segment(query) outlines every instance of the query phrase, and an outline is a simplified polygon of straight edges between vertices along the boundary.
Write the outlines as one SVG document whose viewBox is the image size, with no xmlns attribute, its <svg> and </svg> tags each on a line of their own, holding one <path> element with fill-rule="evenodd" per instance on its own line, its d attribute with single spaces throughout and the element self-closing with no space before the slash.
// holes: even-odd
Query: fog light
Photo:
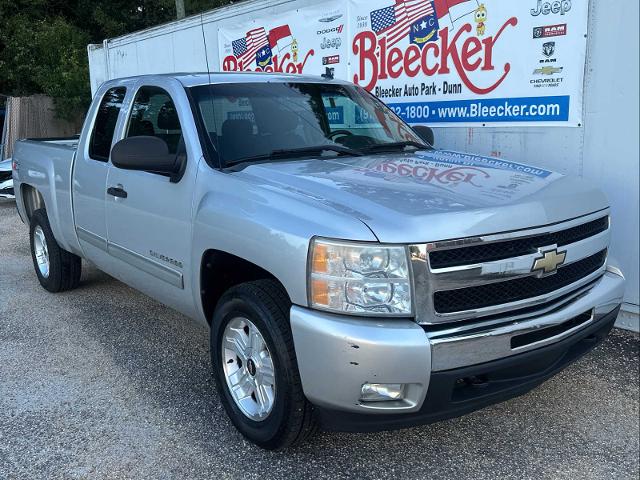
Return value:
<svg viewBox="0 0 640 480">
<path fill-rule="evenodd" d="M 360 401 L 374 402 L 391 401 L 402 400 L 403 398 L 404 384 L 388 384 L 366 383 L 362 385 Z"/>
</svg>

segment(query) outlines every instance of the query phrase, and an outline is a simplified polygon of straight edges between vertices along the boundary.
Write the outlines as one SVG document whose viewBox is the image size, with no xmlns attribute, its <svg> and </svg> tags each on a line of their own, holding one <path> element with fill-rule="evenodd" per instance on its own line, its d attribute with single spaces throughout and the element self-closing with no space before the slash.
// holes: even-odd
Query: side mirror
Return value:
<svg viewBox="0 0 640 480">
<path fill-rule="evenodd" d="M 168 144 L 160 138 L 152 136 L 136 136 L 122 139 L 114 145 L 111 152 L 111 160 L 114 166 L 122 169 L 131 170 L 138 170 L 167 175 L 171 175 L 171 181 L 174 182 L 178 181 L 184 167 L 184 155 L 170 154 Z"/>
<path fill-rule="evenodd" d="M 431 146 L 434 146 L 435 141 L 434 140 L 434 132 L 430 127 L 419 125 L 412 127 L 412 130 L 424 141 Z"/>
</svg>

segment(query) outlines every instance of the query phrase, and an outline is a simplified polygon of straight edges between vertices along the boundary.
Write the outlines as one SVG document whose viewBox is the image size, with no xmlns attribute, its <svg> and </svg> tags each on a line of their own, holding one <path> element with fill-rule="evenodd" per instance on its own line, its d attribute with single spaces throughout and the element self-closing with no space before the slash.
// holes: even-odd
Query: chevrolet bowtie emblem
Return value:
<svg viewBox="0 0 640 480">
<path fill-rule="evenodd" d="M 542 276 L 556 272 L 558 267 L 563 264 L 566 258 L 566 251 L 558 252 L 557 248 L 553 248 L 545 251 L 539 248 L 539 252 L 543 257 L 536 258 L 531 269 L 532 272 L 539 272 Z"/>
</svg>

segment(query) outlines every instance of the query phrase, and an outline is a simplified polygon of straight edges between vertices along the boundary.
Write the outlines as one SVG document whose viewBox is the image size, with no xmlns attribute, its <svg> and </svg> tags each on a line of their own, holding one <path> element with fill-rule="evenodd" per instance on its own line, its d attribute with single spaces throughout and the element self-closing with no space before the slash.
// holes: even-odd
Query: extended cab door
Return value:
<svg viewBox="0 0 640 480">
<path fill-rule="evenodd" d="M 114 142 L 114 135 L 124 120 L 123 106 L 127 92 L 127 85 L 120 85 L 99 90 L 94 101 L 94 108 L 89 112 L 84 133 L 79 144 L 74 165 L 72 190 L 75 224 L 79 242 L 86 257 L 94 262 L 102 269 L 107 270 L 110 258 L 107 252 L 107 234 L 105 205 L 106 193 L 106 185 L 111 147 Z"/>
<path fill-rule="evenodd" d="M 171 306 L 189 314 L 193 308 L 190 280 L 191 262 L 192 202 L 198 162 L 201 154 L 192 114 L 184 88 L 176 79 L 156 80 L 154 85 L 138 84 L 122 133 L 122 138 L 142 135 L 159 137 L 166 142 L 171 153 L 186 156 L 186 171 L 177 183 L 171 183 L 169 176 L 149 172 L 126 170 L 111 166 L 106 184 L 107 196 L 106 207 L 109 250 L 116 270 L 113 274 L 130 285 Z"/>
</svg>

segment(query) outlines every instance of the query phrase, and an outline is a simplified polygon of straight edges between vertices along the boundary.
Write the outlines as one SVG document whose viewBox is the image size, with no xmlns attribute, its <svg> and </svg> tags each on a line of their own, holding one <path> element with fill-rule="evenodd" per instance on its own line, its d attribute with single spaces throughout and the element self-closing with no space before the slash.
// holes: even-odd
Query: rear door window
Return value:
<svg viewBox="0 0 640 480">
<path fill-rule="evenodd" d="M 102 161 L 108 161 L 114 134 L 118 118 L 126 93 L 126 87 L 115 87 L 108 90 L 105 94 L 98 109 L 89 145 L 89 157 L 95 160 Z"/>
<path fill-rule="evenodd" d="M 175 104 L 169 94 L 163 88 L 148 86 L 140 88 L 136 95 L 130 116 L 127 137 L 142 136 L 154 136 L 160 138 L 166 142 L 169 148 L 169 152 L 173 154 L 177 153 L 179 149 L 183 149 L 182 132 Z"/>
</svg>

